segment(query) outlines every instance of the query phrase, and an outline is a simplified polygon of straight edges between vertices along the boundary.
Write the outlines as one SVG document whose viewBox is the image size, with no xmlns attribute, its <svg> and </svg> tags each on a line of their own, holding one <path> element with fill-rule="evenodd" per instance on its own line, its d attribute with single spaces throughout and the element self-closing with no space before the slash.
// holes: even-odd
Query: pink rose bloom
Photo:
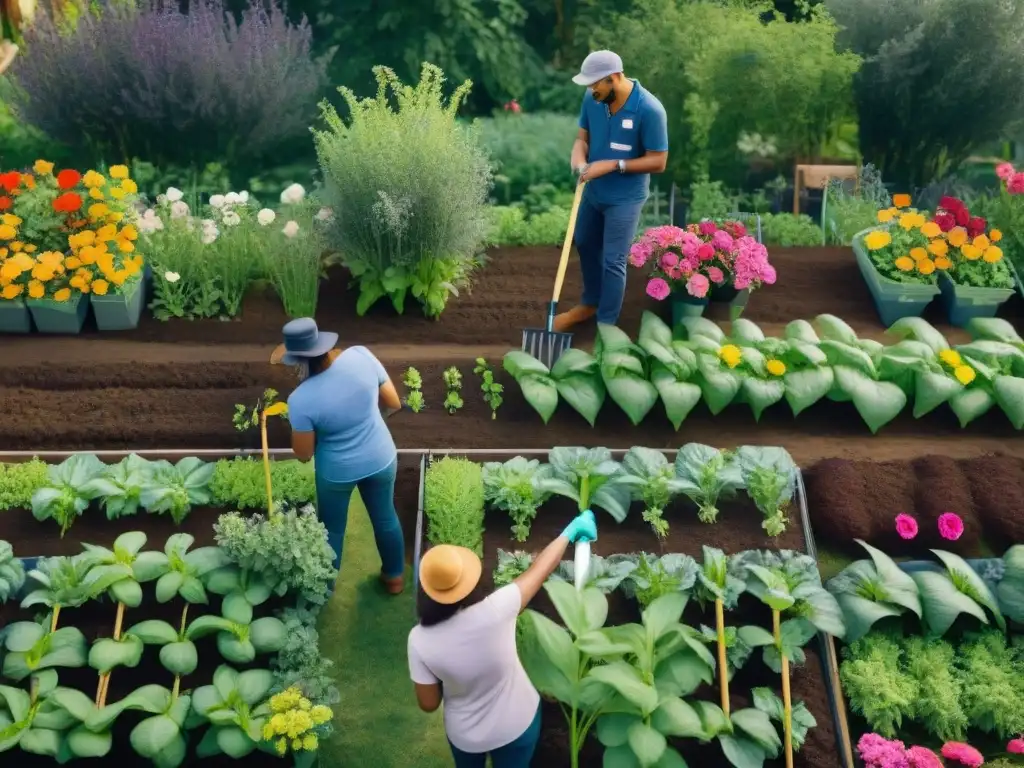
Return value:
<svg viewBox="0 0 1024 768">
<path fill-rule="evenodd" d="M 1020 737 L 1012 740 L 1008 742 L 1006 751 L 1011 754 L 1024 754 L 1024 737 Z"/>
<path fill-rule="evenodd" d="M 661 301 L 668 297 L 671 291 L 668 283 L 663 278 L 653 278 L 647 283 L 646 290 L 647 295 L 656 300 Z"/>
<path fill-rule="evenodd" d="M 701 261 L 708 261 L 713 259 L 715 255 L 715 248 L 710 244 L 704 243 L 698 248 L 697 255 Z"/>
<path fill-rule="evenodd" d="M 717 250 L 728 251 L 732 250 L 734 243 L 732 236 L 727 232 L 723 230 L 717 230 L 712 237 L 712 244 Z"/>
<path fill-rule="evenodd" d="M 919 746 L 913 746 L 906 751 L 905 755 L 908 760 L 910 768 L 943 768 L 943 763 L 933 751 L 925 747 Z"/>
<path fill-rule="evenodd" d="M 723 283 L 725 279 L 725 276 L 721 269 L 717 267 L 710 267 L 707 271 L 708 276 L 712 282 L 719 285 Z"/>
<path fill-rule="evenodd" d="M 676 227 L 672 226 L 666 226 L 657 228 L 653 235 L 654 240 L 662 247 L 670 247 L 678 243 L 682 235 L 683 231 Z"/>
<path fill-rule="evenodd" d="M 698 231 L 703 235 L 713 235 L 718 229 L 717 225 L 712 221 L 703 221 L 698 224 Z"/>
<path fill-rule="evenodd" d="M 697 298 L 705 298 L 710 287 L 708 279 L 703 275 L 698 273 L 691 275 L 686 284 L 686 288 L 689 294 Z"/>
<path fill-rule="evenodd" d="M 919 530 L 917 522 L 912 516 L 902 513 L 896 516 L 895 523 L 897 532 L 902 539 L 909 540 L 915 538 Z"/>
<path fill-rule="evenodd" d="M 979 768 L 983 765 L 984 759 L 981 753 L 976 749 L 965 743 L 955 742 L 947 742 L 941 749 L 942 756 L 948 759 L 954 760 L 969 768 Z"/>
<path fill-rule="evenodd" d="M 681 250 L 684 257 L 688 258 L 697 259 L 697 255 L 701 244 L 697 242 L 684 241 L 681 246 Z"/>
<path fill-rule="evenodd" d="M 666 271 L 676 266 L 679 262 L 679 257 L 673 251 L 666 251 L 661 257 L 659 261 L 659 266 Z"/>
<path fill-rule="evenodd" d="M 686 275 L 679 265 L 677 265 L 665 270 L 668 277 L 673 280 L 678 280 L 683 279 Z"/>
<path fill-rule="evenodd" d="M 1011 163 L 1005 162 L 1004 163 L 998 164 L 995 169 L 995 173 L 998 178 L 1005 181 L 1015 174 L 1015 168 Z"/>
<path fill-rule="evenodd" d="M 877 734 L 869 733 L 862 735 L 857 744 L 857 748 L 860 758 L 865 764 L 866 768 L 911 768 L 903 742 L 895 740 L 891 741 Z"/>
<path fill-rule="evenodd" d="M 647 261 L 653 254 L 653 249 L 651 245 L 642 241 L 634 244 L 630 249 L 629 256 L 629 263 L 635 267 L 641 267 L 645 265 Z"/>
<path fill-rule="evenodd" d="M 962 519 L 954 513 L 942 513 L 938 519 L 938 528 L 941 536 L 945 539 L 952 541 L 958 540 L 962 535 L 964 531 L 964 527 Z"/>
<path fill-rule="evenodd" d="M 680 237 L 680 241 L 683 246 L 691 245 L 695 248 L 699 246 L 702 241 L 693 232 L 687 231 L 683 231 Z"/>
<path fill-rule="evenodd" d="M 1024 173 L 1018 172 L 1012 175 L 1007 181 L 1007 189 L 1010 194 L 1024 194 Z"/>
<path fill-rule="evenodd" d="M 691 255 L 686 255 L 679 263 L 679 268 L 686 273 L 694 272 L 699 267 L 699 261 L 695 253 Z"/>
</svg>

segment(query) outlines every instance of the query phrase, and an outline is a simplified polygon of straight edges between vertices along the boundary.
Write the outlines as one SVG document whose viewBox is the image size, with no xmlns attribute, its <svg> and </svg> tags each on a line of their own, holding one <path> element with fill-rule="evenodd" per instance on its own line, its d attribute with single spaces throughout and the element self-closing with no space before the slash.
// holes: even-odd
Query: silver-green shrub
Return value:
<svg viewBox="0 0 1024 768">
<path fill-rule="evenodd" d="M 360 315 L 381 298 L 388 297 L 398 312 L 402 312 L 410 292 L 428 317 L 439 317 L 451 295 L 468 282 L 477 254 L 489 231 L 487 204 L 491 182 L 491 167 L 474 128 L 457 122 L 456 113 L 472 87 L 467 80 L 445 101 L 443 93 L 444 75 L 438 67 L 425 63 L 417 86 L 404 85 L 390 68 L 375 67 L 378 90 L 374 97 L 360 100 L 348 88 L 338 88 L 351 113 L 347 124 L 327 101 L 320 103 L 326 130 L 314 130 L 315 145 L 325 182 L 325 201 L 333 210 L 335 217 L 329 234 L 332 245 L 360 285 L 357 311 Z"/>
</svg>

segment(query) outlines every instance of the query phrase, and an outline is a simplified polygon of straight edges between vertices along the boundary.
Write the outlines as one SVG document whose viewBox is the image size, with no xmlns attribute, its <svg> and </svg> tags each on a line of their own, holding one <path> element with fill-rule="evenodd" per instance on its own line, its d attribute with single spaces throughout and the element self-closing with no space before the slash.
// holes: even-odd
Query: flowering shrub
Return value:
<svg viewBox="0 0 1024 768">
<path fill-rule="evenodd" d="M 739 222 L 727 221 L 720 227 L 709 220 L 685 227 L 661 226 L 647 230 L 630 249 L 629 262 L 633 267 L 650 269 L 646 293 L 660 302 L 676 292 L 702 299 L 714 295 L 715 290 L 730 289 L 752 291 L 764 284 L 775 284 L 776 270 L 769 264 L 767 249 L 747 234 L 744 226 Z"/>
<path fill-rule="evenodd" d="M 0 174 L 0 297 L 8 300 L 24 298 L 66 301 L 77 295 L 120 292 L 142 277 L 143 259 L 134 246 L 138 237 L 133 206 L 137 188 L 124 165 L 110 167 L 107 177 L 93 169 L 83 175 L 75 169 L 64 169 L 54 174 L 53 163 L 37 159 L 31 173 L 9 172 Z"/>
<path fill-rule="evenodd" d="M 273 696 L 270 700 L 271 716 L 263 727 L 262 736 L 263 740 L 271 744 L 278 755 L 283 757 L 290 751 L 294 752 L 313 751 L 318 749 L 320 739 L 328 732 L 333 715 L 331 708 L 324 705 L 313 705 L 310 700 L 304 697 L 297 686 L 293 686 Z"/>
<path fill-rule="evenodd" d="M 942 747 L 941 752 L 942 756 L 950 760 L 954 760 L 958 763 L 969 768 L 979 768 L 984 764 L 984 759 L 981 753 L 976 749 L 965 743 L 957 742 L 948 742 Z"/>
<path fill-rule="evenodd" d="M 934 214 L 930 216 L 910 207 L 910 198 L 906 195 L 894 195 L 894 206 L 878 211 L 877 220 L 889 227 L 872 231 L 865 236 L 864 243 L 873 264 L 884 277 L 902 283 L 935 284 L 939 270 L 946 272 L 954 282 L 965 286 L 1007 288 L 1013 287 L 1012 275 L 1003 259 L 1002 250 L 995 244 L 1002 239 L 1002 232 L 994 228 L 986 234 L 987 220 L 973 216 L 967 206 L 957 198 L 947 196 L 942 198 Z"/>
</svg>

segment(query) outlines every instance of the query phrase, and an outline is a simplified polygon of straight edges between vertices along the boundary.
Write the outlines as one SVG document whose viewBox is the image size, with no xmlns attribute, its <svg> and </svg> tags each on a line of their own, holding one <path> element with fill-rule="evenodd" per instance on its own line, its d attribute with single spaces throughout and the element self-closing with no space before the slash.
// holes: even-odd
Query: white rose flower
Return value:
<svg viewBox="0 0 1024 768">
<path fill-rule="evenodd" d="M 209 201 L 209 205 L 215 209 L 219 209 L 224 206 L 226 200 L 224 195 L 219 194 L 215 194 L 210 197 Z"/>
<path fill-rule="evenodd" d="M 180 279 L 180 275 L 175 272 L 167 271 L 164 275 L 165 280 L 170 283 L 177 283 Z"/>
<path fill-rule="evenodd" d="M 258 212 L 257 219 L 260 225 L 266 226 L 274 222 L 276 215 L 274 211 L 268 208 L 264 208 Z"/>
<path fill-rule="evenodd" d="M 241 196 L 235 192 L 230 192 L 225 195 L 225 200 L 226 204 L 231 205 L 236 205 L 242 202 Z"/>
<path fill-rule="evenodd" d="M 296 221 L 291 220 L 286 223 L 282 231 L 285 236 L 290 238 L 295 236 L 299 231 L 299 226 Z"/>
<path fill-rule="evenodd" d="M 235 212 L 230 210 L 225 212 L 222 218 L 223 223 L 228 226 L 235 226 L 239 224 L 241 220 L 239 215 Z"/>
<path fill-rule="evenodd" d="M 173 203 L 182 200 L 183 196 L 183 192 L 181 190 L 174 187 L 169 187 L 166 192 L 166 199 Z"/>
<path fill-rule="evenodd" d="M 204 230 L 201 240 L 204 245 L 208 245 L 214 242 L 217 238 L 220 232 L 216 230 Z"/>
<path fill-rule="evenodd" d="M 306 192 L 302 185 L 294 183 L 282 191 L 280 199 L 282 204 L 292 204 L 300 202 L 304 199 Z"/>
<path fill-rule="evenodd" d="M 315 217 L 318 220 L 326 222 L 333 220 L 333 213 L 332 209 L 326 207 L 322 207 L 317 213 Z"/>
<path fill-rule="evenodd" d="M 238 196 L 239 198 L 239 202 L 243 204 L 249 202 L 249 195 L 248 191 L 243 190 Z"/>
<path fill-rule="evenodd" d="M 171 203 L 171 217 L 175 219 L 183 218 L 189 214 L 189 206 L 184 202 L 179 200 Z"/>
</svg>

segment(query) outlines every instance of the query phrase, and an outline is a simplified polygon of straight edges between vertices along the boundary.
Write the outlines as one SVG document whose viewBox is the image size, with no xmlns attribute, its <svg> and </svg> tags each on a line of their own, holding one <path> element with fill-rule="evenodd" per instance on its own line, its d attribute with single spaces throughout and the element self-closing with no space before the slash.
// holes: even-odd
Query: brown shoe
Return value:
<svg viewBox="0 0 1024 768">
<path fill-rule="evenodd" d="M 554 319 L 553 330 L 556 332 L 565 332 L 574 326 L 591 319 L 596 315 L 596 307 L 582 305 L 578 305 L 565 312 L 557 314 Z"/>
<path fill-rule="evenodd" d="M 388 578 L 381 574 L 380 581 L 388 593 L 392 595 L 397 595 L 402 593 L 404 589 L 404 576 L 392 578 Z"/>
</svg>

